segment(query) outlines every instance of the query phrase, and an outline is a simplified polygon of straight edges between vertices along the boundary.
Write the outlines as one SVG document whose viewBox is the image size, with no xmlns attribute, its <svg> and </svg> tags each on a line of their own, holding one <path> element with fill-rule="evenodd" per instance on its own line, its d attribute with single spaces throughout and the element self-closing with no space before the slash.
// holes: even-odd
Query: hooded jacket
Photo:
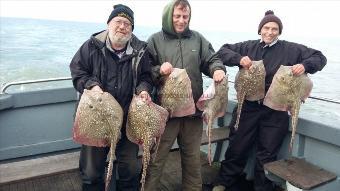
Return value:
<svg viewBox="0 0 340 191">
<path fill-rule="evenodd" d="M 152 35 L 148 40 L 148 49 L 153 61 L 152 72 L 152 76 L 155 84 L 159 84 L 161 80 L 160 67 L 165 61 L 171 63 L 174 68 L 186 69 L 191 82 L 192 91 L 194 100 L 196 102 L 203 92 L 203 84 L 202 73 L 212 78 L 214 71 L 220 69 L 225 71 L 225 68 L 220 60 L 214 54 L 214 50 L 211 44 L 198 32 L 191 30 L 187 27 L 183 33 L 179 34 L 176 33 L 173 26 L 173 20 L 174 0 L 164 8 L 162 22 L 162 30 Z"/>
<path fill-rule="evenodd" d="M 137 39 L 137 37 L 133 35 L 129 41 L 126 49 L 126 53 L 120 58 L 106 47 L 106 39 L 108 35 L 108 31 L 106 30 L 94 34 L 82 45 L 73 58 L 70 64 L 70 67 L 73 84 L 76 90 L 81 93 L 86 89 L 90 89 L 96 85 L 100 86 L 105 91 L 111 93 L 122 107 L 126 115 L 129 105 L 132 99 L 133 93 L 139 94 L 143 90 L 151 92 L 152 86 L 151 71 L 149 57 L 146 47 L 146 43 Z"/>
</svg>

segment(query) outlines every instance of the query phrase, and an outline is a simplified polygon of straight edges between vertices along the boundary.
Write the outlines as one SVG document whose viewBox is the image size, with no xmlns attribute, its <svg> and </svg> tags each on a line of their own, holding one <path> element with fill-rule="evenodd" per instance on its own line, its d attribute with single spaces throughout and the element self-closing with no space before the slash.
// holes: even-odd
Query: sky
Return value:
<svg viewBox="0 0 340 191">
<path fill-rule="evenodd" d="M 192 7 L 192 16 L 190 25 L 191 29 L 202 30 L 241 32 L 257 32 L 257 28 L 260 21 L 263 17 L 266 10 L 272 9 L 283 23 L 283 34 L 288 35 L 340 37 L 340 27 L 338 19 L 340 16 L 340 1 L 332 0 L 327 1 L 309 0 L 288 0 L 284 1 L 272 0 L 264 0 L 260 1 L 256 0 L 249 1 L 241 0 L 236 1 L 234 0 L 191 0 L 190 3 Z M 108 17 L 114 4 L 122 3 L 128 5 L 135 13 L 135 22 L 136 26 L 140 25 L 147 26 L 161 26 L 161 20 L 163 8 L 169 1 L 167 0 L 151 0 L 147 1 L 143 0 L 84 0 L 80 1 L 76 0 L 70 0 L 66 1 L 60 0 L 49 0 L 45 1 L 41 0 L 32 1 L 28 0 L 0 0 L 0 17 L 17 17 L 80 21 L 87 22 L 106 23 Z"/>
</svg>

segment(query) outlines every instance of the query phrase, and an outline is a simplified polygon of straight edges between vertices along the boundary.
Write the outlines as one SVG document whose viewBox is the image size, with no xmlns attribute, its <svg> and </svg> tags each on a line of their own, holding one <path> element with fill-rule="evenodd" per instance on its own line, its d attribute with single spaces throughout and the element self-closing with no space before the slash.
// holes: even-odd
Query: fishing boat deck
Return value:
<svg viewBox="0 0 340 191">
<path fill-rule="evenodd" d="M 81 190 L 81 182 L 78 168 L 79 152 L 70 152 L 72 153 L 61 154 L 22 161 L 0 164 L 0 191 L 20 191 L 24 190 L 29 191 L 43 191 L 47 190 L 70 191 L 77 191 Z M 161 178 L 160 190 L 169 190 L 173 191 L 180 190 L 181 184 L 181 168 L 180 155 L 178 149 L 175 147 L 169 155 L 165 167 L 163 174 Z M 206 185 L 204 190 L 210 190 L 210 186 L 218 170 L 218 166 L 215 162 L 211 167 L 208 163 L 206 154 L 202 151 L 201 155 L 202 175 L 203 183 Z M 213 132 L 212 143 L 224 141 L 228 139 L 229 131 L 228 127 L 216 128 Z M 204 131 L 202 138 L 201 144 L 204 145 L 208 143 L 208 139 Z"/>
<path fill-rule="evenodd" d="M 81 191 L 81 181 L 79 173 L 77 169 L 73 169 L 65 172 L 50 175 L 40 176 L 23 180 L 24 181 L 17 181 L 7 184 L 1 185 L 0 188 L 1 191 L 43 191 L 49 190 L 50 191 Z M 162 174 L 160 189 L 163 190 L 174 190 L 172 191 L 180 190 L 181 173 L 180 160 L 180 156 L 179 151 L 172 151 L 169 155 L 163 175 Z M 212 181 L 213 177 L 215 177 L 218 169 L 216 166 L 209 166 L 206 158 L 206 154 L 202 153 L 201 158 L 202 165 L 202 169 L 204 176 L 205 182 Z"/>
</svg>

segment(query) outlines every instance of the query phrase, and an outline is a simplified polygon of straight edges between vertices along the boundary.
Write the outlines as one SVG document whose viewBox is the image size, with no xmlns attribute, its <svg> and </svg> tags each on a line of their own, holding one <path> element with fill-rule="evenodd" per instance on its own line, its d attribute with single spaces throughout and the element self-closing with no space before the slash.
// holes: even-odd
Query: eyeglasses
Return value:
<svg viewBox="0 0 340 191">
<path fill-rule="evenodd" d="M 126 21 L 120 20 L 113 20 L 113 22 L 114 22 L 116 26 L 121 26 L 123 23 L 124 28 L 129 28 L 133 25 L 131 23 Z"/>
</svg>

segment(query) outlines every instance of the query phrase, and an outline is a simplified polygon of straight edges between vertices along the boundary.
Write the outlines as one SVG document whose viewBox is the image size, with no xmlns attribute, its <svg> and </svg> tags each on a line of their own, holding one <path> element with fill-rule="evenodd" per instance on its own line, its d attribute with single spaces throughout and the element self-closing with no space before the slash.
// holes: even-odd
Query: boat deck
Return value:
<svg viewBox="0 0 340 191">
<path fill-rule="evenodd" d="M 0 191 L 81 191 L 81 185 L 79 173 L 77 171 L 73 170 L 74 171 L 62 172 L 64 173 L 43 177 L 39 177 L 18 182 L 7 184 L 0 186 Z"/>
<path fill-rule="evenodd" d="M 21 160 L 0 164 L 0 191 L 43 191 L 47 190 L 52 191 L 77 191 L 81 190 L 81 182 L 78 169 L 79 151 L 42 157 L 29 160 Z M 175 191 L 180 190 L 181 184 L 181 163 L 179 151 L 177 146 L 174 146 L 168 157 L 161 179 L 160 190 L 166 190 Z M 213 165 L 209 166 L 206 153 L 202 152 L 201 154 L 202 176 L 205 191 L 211 190 L 211 185 L 218 171 L 218 163 L 213 163 Z M 227 127 L 213 129 L 212 143 L 222 142 L 228 139 L 229 133 L 229 128 Z M 204 145 L 208 144 L 208 138 L 203 131 L 202 136 L 201 145 Z"/>
<path fill-rule="evenodd" d="M 28 179 L 21 181 L 16 181 L 11 183 L 5 184 L 0 186 L 0 191 L 60 191 L 81 191 L 81 181 L 79 173 L 77 169 L 74 169 L 69 171 L 65 171 L 61 173 L 50 175 L 40 176 Z M 181 179 L 180 155 L 178 150 L 170 152 L 165 167 L 161 180 L 160 190 L 174 190 L 172 191 L 180 190 Z M 205 153 L 201 153 L 201 159 L 203 179 L 205 184 L 205 190 L 209 190 L 212 189 L 208 186 L 212 183 L 211 182 L 216 175 L 218 170 L 218 166 L 209 166 Z"/>
</svg>

